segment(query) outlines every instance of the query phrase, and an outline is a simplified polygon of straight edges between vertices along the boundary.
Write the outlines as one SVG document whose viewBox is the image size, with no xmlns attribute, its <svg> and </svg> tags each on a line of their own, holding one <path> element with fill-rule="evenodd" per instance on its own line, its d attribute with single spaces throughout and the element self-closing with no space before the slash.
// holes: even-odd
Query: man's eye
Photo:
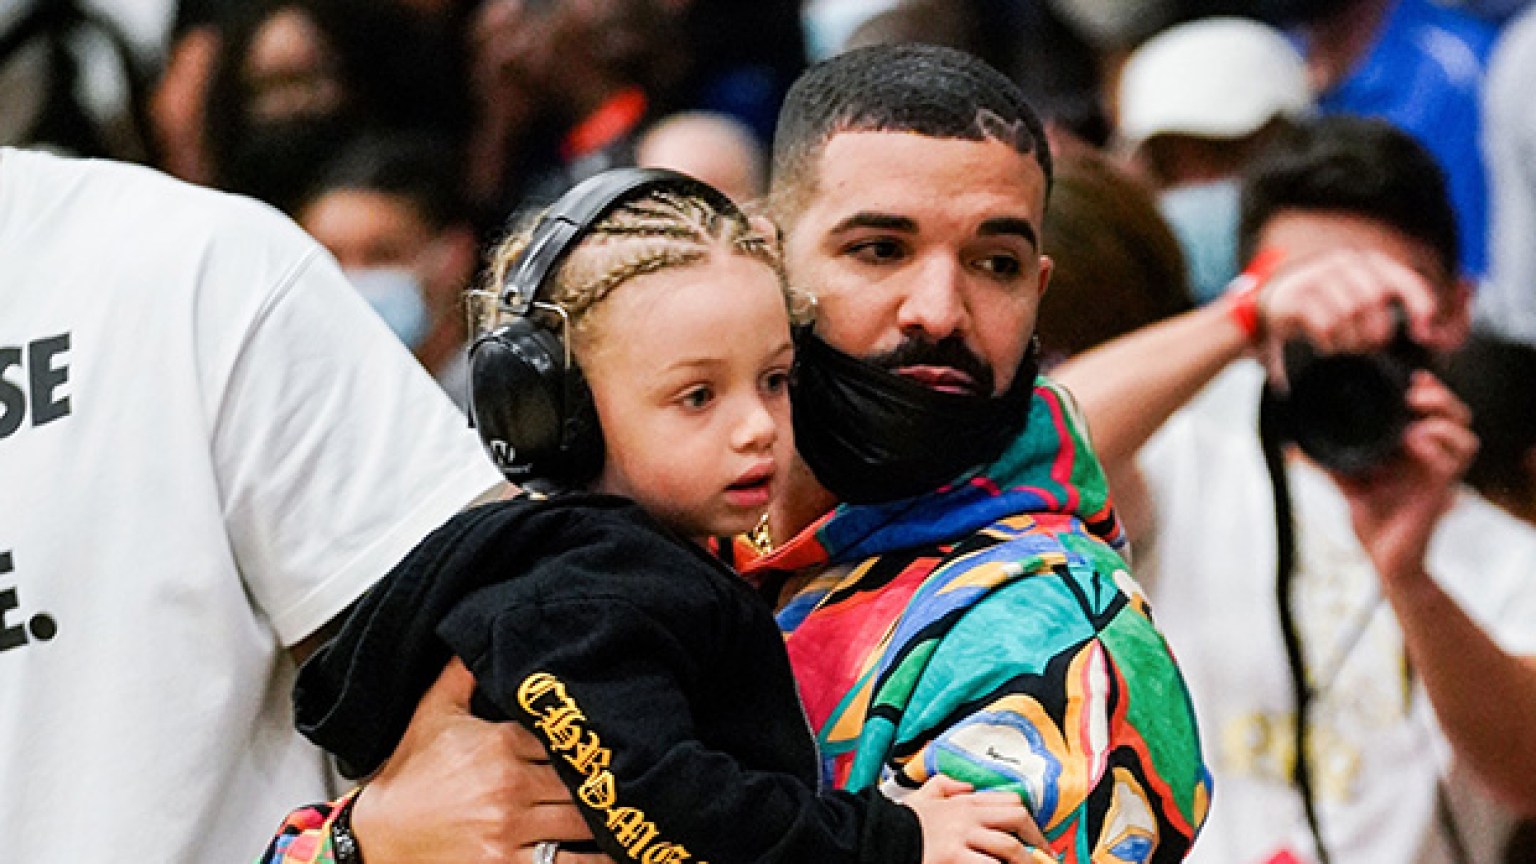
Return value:
<svg viewBox="0 0 1536 864">
<path fill-rule="evenodd" d="M 849 252 L 858 260 L 868 263 L 880 263 L 899 259 L 903 252 L 902 246 L 897 240 L 880 238 L 859 242 L 849 247 Z"/>
<path fill-rule="evenodd" d="M 1023 264 L 1017 257 L 1010 255 L 992 255 L 982 259 L 979 264 L 984 270 L 996 276 L 1005 277 L 1014 277 L 1020 275 L 1023 271 Z"/>
</svg>

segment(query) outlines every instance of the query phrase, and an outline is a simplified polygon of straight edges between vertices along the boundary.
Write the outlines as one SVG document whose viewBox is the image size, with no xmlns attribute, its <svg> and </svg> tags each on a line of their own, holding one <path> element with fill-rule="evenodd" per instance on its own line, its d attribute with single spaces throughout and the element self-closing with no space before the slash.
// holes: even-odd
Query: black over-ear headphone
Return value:
<svg viewBox="0 0 1536 864">
<path fill-rule="evenodd" d="M 546 284 L 573 247 L 589 232 L 592 226 L 621 204 L 664 188 L 706 200 L 725 213 L 738 209 L 723 193 L 682 173 L 659 169 L 624 168 L 605 172 L 583 181 L 557 200 L 535 225 L 529 244 L 501 282 L 498 302 L 501 312 L 515 316 L 511 321 L 477 337 L 469 349 L 471 418 L 495 464 L 516 484 L 572 489 L 589 483 L 600 472 L 605 454 L 601 429 L 589 389 L 569 350 L 569 334 L 550 328 L 551 313 L 564 323 L 564 311 L 542 299 Z"/>
</svg>

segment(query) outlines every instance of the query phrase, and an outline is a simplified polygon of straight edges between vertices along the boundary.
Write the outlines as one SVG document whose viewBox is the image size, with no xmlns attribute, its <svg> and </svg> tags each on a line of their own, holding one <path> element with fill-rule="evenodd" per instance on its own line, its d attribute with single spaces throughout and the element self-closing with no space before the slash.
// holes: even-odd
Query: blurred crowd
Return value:
<svg viewBox="0 0 1536 864">
<path fill-rule="evenodd" d="M 476 251 L 505 231 L 509 215 L 549 201 L 576 181 L 610 167 L 635 163 L 680 168 L 748 201 L 765 191 L 764 153 L 784 90 L 806 63 L 863 44 L 920 41 L 967 49 L 1011 76 L 1049 120 L 1054 147 L 1087 188 L 1130 181 L 1138 191 L 1111 194 L 1056 222 L 1125 220 L 1130 247 L 1158 250 L 1183 279 L 1160 280 L 1152 296 L 1135 296 L 1110 273 L 1095 273 L 1082 290 L 1118 291 L 1104 312 L 1125 328 L 1216 297 L 1237 271 L 1238 179 L 1244 166 L 1287 122 L 1316 113 L 1383 116 L 1421 140 L 1445 170 L 1458 219 L 1462 270 L 1480 282 L 1475 307 L 1480 330 L 1501 340 L 1536 344 L 1536 249 L 1525 240 L 1536 220 L 1536 179 L 1527 164 L 1536 136 L 1520 92 L 1536 61 L 1536 14 L 1521 16 L 1522 0 L 1227 0 L 768 0 L 746 4 L 718 0 L 164 0 L 19 0 L 0 13 L 0 142 L 149 163 L 189 181 L 252 195 L 293 215 L 338 256 L 363 291 L 430 370 L 461 400 L 463 326 L 457 297 L 476 271 Z M 1062 321 L 1063 352 L 1115 335 L 1115 321 Z M 1072 265 L 1110 267 L 1102 257 L 1069 255 L 1073 227 L 1058 223 L 1052 252 Z M 1060 291 L 1051 303 L 1081 308 Z"/>
<path fill-rule="evenodd" d="M 150 164 L 187 181 L 253 196 L 287 213 L 332 252 L 353 284 L 460 406 L 467 392 L 463 292 L 477 280 L 484 250 L 519 217 L 603 169 L 634 164 L 674 168 L 706 180 L 743 203 L 765 195 L 773 125 L 785 91 L 808 63 L 855 46 L 900 42 L 938 43 L 972 52 L 1012 78 L 1042 113 L 1058 164 L 1042 246 L 1056 263 L 1037 327 L 1047 365 L 1220 299 L 1249 263 L 1240 248 L 1243 178 L 1264 150 L 1313 116 L 1356 115 L 1385 119 L 1417 140 L 1438 164 L 1454 209 L 1458 268 L 1472 289 L 1473 336 L 1442 365 L 1447 383 L 1471 409 L 1481 448 L 1466 480 L 1512 516 L 1536 524 L 1536 118 L 1523 87 L 1536 84 L 1536 7 L 1519 0 L 682 0 L 168 0 L 151 16 L 134 0 L 12 0 L 0 14 L 0 143 Z M 1222 736 L 1283 736 L 1281 729 L 1205 727 L 1213 761 L 1270 758 L 1273 742 L 1229 741 Z M 1489 860 L 1476 851 L 1505 841 L 1474 828 L 1448 831 L 1463 860 Z M 1502 852 L 1510 862 L 1536 860 L 1536 843 L 1514 840 Z M 1319 795 L 1349 781 L 1359 766 L 1336 766 Z"/>
</svg>

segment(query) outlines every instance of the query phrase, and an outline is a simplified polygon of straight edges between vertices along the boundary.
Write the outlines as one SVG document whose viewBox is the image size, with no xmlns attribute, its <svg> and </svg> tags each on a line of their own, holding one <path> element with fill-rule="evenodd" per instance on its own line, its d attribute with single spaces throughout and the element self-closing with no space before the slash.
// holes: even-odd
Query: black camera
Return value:
<svg viewBox="0 0 1536 864">
<path fill-rule="evenodd" d="M 1289 391 L 1281 401 L 1284 432 L 1310 457 L 1327 468 L 1345 474 L 1360 473 L 1382 463 L 1397 451 L 1406 428 L 1414 418 L 1406 404 L 1406 393 L 1414 370 L 1429 368 L 1430 353 L 1410 338 L 1403 309 L 1393 306 L 1398 326 L 1392 342 L 1382 351 L 1367 354 L 1355 353 L 1323 354 L 1305 340 L 1293 340 L 1284 346 L 1283 359 Z"/>
</svg>

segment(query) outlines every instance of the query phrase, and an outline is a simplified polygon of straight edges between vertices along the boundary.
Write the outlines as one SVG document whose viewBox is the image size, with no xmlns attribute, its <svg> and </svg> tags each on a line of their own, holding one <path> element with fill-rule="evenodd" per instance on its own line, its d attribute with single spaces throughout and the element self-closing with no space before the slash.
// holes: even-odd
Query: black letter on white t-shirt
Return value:
<svg viewBox="0 0 1536 864">
<path fill-rule="evenodd" d="M 30 373 L 33 426 L 39 426 L 68 415 L 70 411 L 70 401 L 68 395 L 56 399 L 56 390 L 68 380 L 68 366 L 61 363 L 57 368 L 53 364 L 53 359 L 70 348 L 70 338 L 68 332 L 60 335 L 32 341 L 28 347 L 28 364 Z"/>
<path fill-rule="evenodd" d="M 25 645 L 28 640 L 24 629 L 21 625 L 6 626 L 6 615 L 9 611 L 18 608 L 17 591 L 13 588 L 0 590 L 0 652 Z M 13 568 L 11 552 L 0 552 L 0 575 L 12 572 Z"/>
<path fill-rule="evenodd" d="M 8 612 L 19 608 L 18 590 L 14 588 L 0 589 L 0 652 L 27 645 L 29 641 L 26 629 L 19 625 L 7 625 L 5 620 Z M 32 640 L 45 642 L 54 638 L 58 631 L 57 622 L 48 613 L 40 613 L 32 616 L 29 623 Z M 0 552 L 0 575 L 11 573 L 13 569 L 13 557 L 10 551 Z"/>
<path fill-rule="evenodd" d="M 16 431 L 21 424 L 25 413 L 25 395 L 20 388 L 6 379 L 6 371 L 12 367 L 20 367 L 21 352 L 19 348 L 0 348 L 0 439 L 6 438 Z"/>
</svg>

